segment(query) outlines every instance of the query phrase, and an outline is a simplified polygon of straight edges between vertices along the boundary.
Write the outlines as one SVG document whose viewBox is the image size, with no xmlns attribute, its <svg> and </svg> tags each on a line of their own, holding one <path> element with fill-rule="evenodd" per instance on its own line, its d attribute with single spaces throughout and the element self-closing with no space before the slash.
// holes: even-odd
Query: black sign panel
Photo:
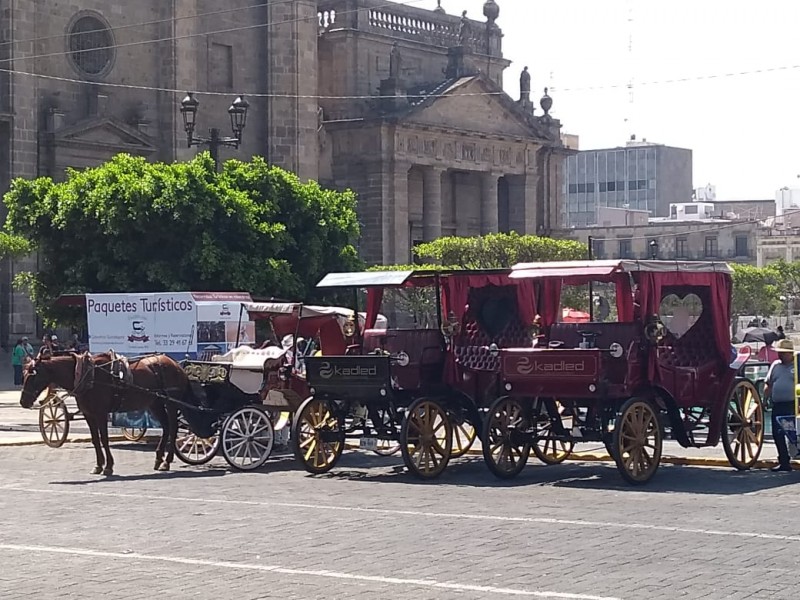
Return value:
<svg viewBox="0 0 800 600">
<path fill-rule="evenodd" d="M 372 356 L 306 357 L 307 381 L 309 385 L 319 390 L 334 390 L 346 393 L 347 389 L 360 388 L 379 389 L 389 384 L 390 378 L 389 356 Z"/>
</svg>

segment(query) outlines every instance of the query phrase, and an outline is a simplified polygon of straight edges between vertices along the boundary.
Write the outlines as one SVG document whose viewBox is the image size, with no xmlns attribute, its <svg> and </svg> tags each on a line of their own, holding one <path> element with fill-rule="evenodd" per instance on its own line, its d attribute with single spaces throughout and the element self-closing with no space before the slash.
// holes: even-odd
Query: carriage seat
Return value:
<svg viewBox="0 0 800 600">
<path fill-rule="evenodd" d="M 583 339 L 579 331 L 593 331 L 600 334 L 595 340 L 596 348 L 607 349 L 615 342 L 621 345 L 627 354 L 632 343 L 642 340 L 642 326 L 638 323 L 620 322 L 600 323 L 556 323 L 551 326 L 547 342 L 555 341 L 562 342 L 562 348 L 570 349 L 579 348 Z"/>
<path fill-rule="evenodd" d="M 422 367 L 443 364 L 444 360 L 444 344 L 443 337 L 440 331 L 436 329 L 391 329 L 387 330 L 369 329 L 363 332 L 363 353 L 368 354 L 377 350 L 384 350 L 393 354 L 404 352 L 409 355 L 409 366 L 415 366 Z"/>
<path fill-rule="evenodd" d="M 500 365 L 499 356 L 492 356 L 488 348 L 491 344 L 495 344 L 498 348 L 520 348 L 531 347 L 532 341 L 529 331 L 517 317 L 506 327 L 500 335 L 493 337 L 483 330 L 476 320 L 472 320 L 465 324 L 464 331 L 454 341 L 453 347 L 457 363 L 465 369 L 477 371 L 499 371 Z"/>
</svg>

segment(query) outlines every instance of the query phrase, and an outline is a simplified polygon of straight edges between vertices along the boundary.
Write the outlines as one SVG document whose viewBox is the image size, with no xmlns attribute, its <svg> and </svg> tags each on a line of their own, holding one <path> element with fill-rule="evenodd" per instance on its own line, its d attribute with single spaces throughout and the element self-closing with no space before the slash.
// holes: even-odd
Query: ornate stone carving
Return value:
<svg viewBox="0 0 800 600">
<path fill-rule="evenodd" d="M 511 153 L 510 149 L 506 148 L 499 148 L 499 162 L 502 164 L 511 164 Z"/>
<path fill-rule="evenodd" d="M 434 157 L 436 154 L 436 140 L 424 140 L 423 145 L 423 152 L 426 157 Z"/>
<path fill-rule="evenodd" d="M 444 151 L 444 158 L 451 160 L 455 159 L 455 148 L 454 143 L 450 142 L 445 144 Z"/>
<path fill-rule="evenodd" d="M 415 136 L 410 136 L 407 141 L 406 147 L 409 154 L 414 154 L 419 152 L 419 139 Z"/>
<path fill-rule="evenodd" d="M 492 162 L 492 154 L 493 156 L 492 148 L 488 147 L 483 147 L 481 155 L 481 159 L 483 162 L 490 163 Z"/>
<path fill-rule="evenodd" d="M 474 144 L 466 144 L 466 143 L 462 145 L 462 149 L 461 156 L 462 160 L 473 161 L 473 163 L 476 159 L 476 148 Z"/>
</svg>

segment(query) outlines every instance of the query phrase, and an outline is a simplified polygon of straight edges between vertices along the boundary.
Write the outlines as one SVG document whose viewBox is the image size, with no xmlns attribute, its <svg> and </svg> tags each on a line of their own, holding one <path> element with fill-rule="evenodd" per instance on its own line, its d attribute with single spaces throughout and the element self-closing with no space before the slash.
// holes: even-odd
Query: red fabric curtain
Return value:
<svg viewBox="0 0 800 600">
<path fill-rule="evenodd" d="M 562 285 L 562 281 L 558 279 L 547 278 L 542 280 L 539 285 L 538 312 L 542 318 L 542 325 L 547 328 L 558 321 L 560 316 L 560 298 Z"/>
<path fill-rule="evenodd" d="M 532 324 L 537 313 L 537 306 L 536 302 L 534 281 L 531 279 L 522 279 L 509 281 L 516 281 L 516 292 L 519 316 L 522 322 L 527 326 Z"/>
<path fill-rule="evenodd" d="M 379 313 L 383 297 L 383 289 L 372 287 L 367 289 L 367 308 L 364 329 L 373 329 L 376 323 L 377 317 Z"/>
<path fill-rule="evenodd" d="M 620 273 L 616 275 L 614 282 L 616 286 L 616 300 L 619 322 L 632 322 L 634 318 L 633 296 L 632 293 L 630 277 L 627 273 Z"/>
</svg>

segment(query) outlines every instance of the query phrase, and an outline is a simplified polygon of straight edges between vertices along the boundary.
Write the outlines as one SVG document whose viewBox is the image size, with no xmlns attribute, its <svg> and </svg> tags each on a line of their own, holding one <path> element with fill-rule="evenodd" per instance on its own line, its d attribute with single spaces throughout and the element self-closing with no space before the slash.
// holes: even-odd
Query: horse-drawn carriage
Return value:
<svg viewBox="0 0 800 600">
<path fill-rule="evenodd" d="M 504 478 L 515 477 L 524 467 L 532 448 L 548 463 L 564 461 L 577 442 L 604 442 L 624 479 L 633 484 L 646 483 L 659 467 L 665 428 L 684 447 L 714 446 L 721 440 L 730 463 L 738 469 L 748 469 L 756 463 L 763 443 L 764 413 L 760 396 L 752 382 L 736 374 L 740 365 L 730 343 L 729 324 L 731 289 L 730 267 L 723 263 L 612 260 L 608 261 L 523 264 L 515 266 L 510 278 L 536 282 L 538 312 L 542 326 L 536 347 L 521 348 L 492 346 L 489 351 L 501 361 L 497 397 L 485 421 L 483 452 L 486 464 L 495 475 Z M 618 322 L 557 323 L 562 285 L 585 285 L 594 281 L 615 285 Z"/>
<path fill-rule="evenodd" d="M 321 473 L 333 468 L 340 457 L 347 439 L 359 439 L 360 446 L 369 448 L 384 440 L 399 441 L 405 464 L 411 473 L 426 480 L 441 475 L 451 458 L 464 455 L 472 445 L 481 426 L 481 409 L 492 399 L 486 395 L 492 390 L 497 363 L 482 348 L 490 343 L 511 344 L 530 338 L 517 309 L 533 311 L 532 283 L 509 279 L 510 270 L 468 271 L 422 270 L 407 271 L 329 274 L 317 286 L 322 289 L 366 289 L 366 318 L 355 344 L 341 355 L 308 358 L 307 368 L 310 396 L 297 412 L 293 433 L 295 455 L 309 472 Z M 379 310 L 391 315 L 391 326 L 382 330 L 373 327 Z M 502 320 L 512 307 L 513 320 Z"/>
</svg>

